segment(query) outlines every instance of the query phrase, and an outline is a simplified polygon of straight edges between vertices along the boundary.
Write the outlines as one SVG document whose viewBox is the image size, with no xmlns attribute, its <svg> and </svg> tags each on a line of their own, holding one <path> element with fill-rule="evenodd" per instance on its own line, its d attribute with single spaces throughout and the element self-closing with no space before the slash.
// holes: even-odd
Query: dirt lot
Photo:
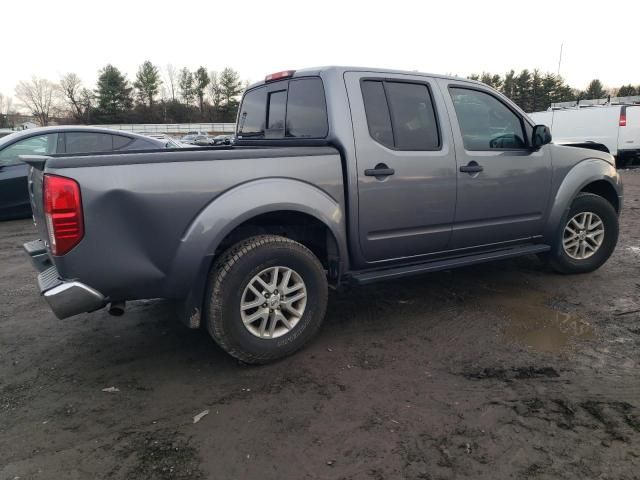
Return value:
<svg viewBox="0 0 640 480">
<path fill-rule="evenodd" d="M 594 275 L 560 276 L 546 272 L 536 258 L 526 258 L 381 284 L 332 296 L 326 324 L 316 341 L 293 357 L 266 367 L 244 367 L 222 353 L 202 331 L 190 331 L 174 320 L 165 301 L 134 302 L 120 319 L 101 312 L 58 322 L 38 295 L 34 272 L 20 246 L 35 235 L 30 221 L 0 223 L 0 479 L 331 479 L 565 478 L 640 479 L 640 171 L 625 172 L 626 198 L 620 243 L 612 259 Z M 206 409 L 210 413 L 194 424 L 193 417 Z M 110 386 L 120 391 L 103 392 Z"/>
</svg>

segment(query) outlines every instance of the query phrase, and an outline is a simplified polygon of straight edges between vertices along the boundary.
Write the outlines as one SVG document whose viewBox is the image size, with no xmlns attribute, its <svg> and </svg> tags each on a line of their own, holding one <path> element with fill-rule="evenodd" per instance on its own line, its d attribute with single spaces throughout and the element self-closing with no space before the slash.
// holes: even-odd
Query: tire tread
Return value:
<svg viewBox="0 0 640 480">
<path fill-rule="evenodd" d="M 205 324 L 208 332 L 217 344 L 231 356 L 247 364 L 264 364 L 284 356 L 280 353 L 257 355 L 242 350 L 233 345 L 224 329 L 224 323 L 216 320 L 222 317 L 222 290 L 225 280 L 237 262 L 255 249 L 276 244 L 281 247 L 292 249 L 301 249 L 315 261 L 317 268 L 323 269 L 322 265 L 315 255 L 305 246 L 289 238 L 276 235 L 266 234 L 248 238 L 237 243 L 224 252 L 214 264 L 209 279 L 209 290 L 206 319 Z M 322 323 L 318 323 L 313 330 L 309 332 L 309 336 L 313 336 L 319 329 Z M 285 353 L 288 355 L 293 353 L 303 346 L 301 345 Z M 327 293 L 325 289 L 323 301 L 325 307 Z"/>
<path fill-rule="evenodd" d="M 618 231 L 610 232 L 605 232 L 610 235 L 614 232 L 615 238 L 611 252 L 603 261 L 594 267 L 584 268 L 579 268 L 567 262 L 562 253 L 562 234 L 565 222 L 564 219 L 562 223 L 559 227 L 559 234 L 558 242 L 551 254 L 546 255 L 546 260 L 548 264 L 555 272 L 564 274 L 587 273 L 597 269 L 605 263 L 615 248 L 618 236 Z M 617 221 L 617 214 L 614 207 L 602 196 L 588 192 L 581 192 L 576 195 L 573 201 L 569 211 L 573 210 L 573 206 L 576 202 L 589 199 L 611 209 L 611 215 L 616 221 L 616 228 L 618 228 Z"/>
</svg>

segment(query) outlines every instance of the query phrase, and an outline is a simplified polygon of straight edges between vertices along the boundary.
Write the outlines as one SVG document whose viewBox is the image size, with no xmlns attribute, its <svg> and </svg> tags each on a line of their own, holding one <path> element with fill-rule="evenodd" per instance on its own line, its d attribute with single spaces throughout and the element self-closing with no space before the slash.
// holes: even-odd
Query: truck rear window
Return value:
<svg viewBox="0 0 640 480">
<path fill-rule="evenodd" d="M 317 138 L 325 138 L 328 133 L 328 124 L 326 103 L 323 85 L 320 77 L 308 77 L 275 82 L 253 89 L 245 95 L 241 106 L 237 129 L 239 139 Z"/>
</svg>

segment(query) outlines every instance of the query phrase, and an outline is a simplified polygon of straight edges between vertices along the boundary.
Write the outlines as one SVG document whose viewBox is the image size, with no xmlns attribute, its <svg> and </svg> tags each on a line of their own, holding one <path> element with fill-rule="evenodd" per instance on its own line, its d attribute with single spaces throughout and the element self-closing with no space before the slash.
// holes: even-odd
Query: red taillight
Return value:
<svg viewBox="0 0 640 480">
<path fill-rule="evenodd" d="M 77 245 L 83 237 L 84 231 L 80 189 L 77 182 L 66 177 L 44 174 L 44 209 L 51 250 L 53 255 L 64 255 Z"/>
<path fill-rule="evenodd" d="M 265 78 L 265 82 L 268 82 L 290 77 L 295 73 L 295 70 L 285 70 L 287 71 L 282 71 L 267 75 Z"/>
<path fill-rule="evenodd" d="M 625 109 L 621 109 L 620 114 L 619 122 L 619 126 L 626 126 L 627 122 L 626 117 L 626 113 Z"/>
</svg>

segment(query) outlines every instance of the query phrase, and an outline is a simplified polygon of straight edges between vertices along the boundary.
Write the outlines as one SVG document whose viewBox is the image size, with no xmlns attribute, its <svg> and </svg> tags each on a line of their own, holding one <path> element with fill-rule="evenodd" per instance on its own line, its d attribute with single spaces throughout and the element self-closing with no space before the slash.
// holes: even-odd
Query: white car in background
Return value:
<svg viewBox="0 0 640 480">
<path fill-rule="evenodd" d="M 593 142 L 603 144 L 616 159 L 617 167 L 626 166 L 636 162 L 640 162 L 640 104 L 626 105 L 588 105 L 553 109 L 545 111 L 532 113 L 529 115 L 536 124 L 544 124 L 550 128 L 554 143 Z"/>
<path fill-rule="evenodd" d="M 165 141 L 166 143 L 166 148 L 181 148 L 185 146 L 179 142 L 179 141 L 168 135 L 164 134 L 149 134 L 146 136 L 148 136 L 157 140 Z"/>
</svg>

